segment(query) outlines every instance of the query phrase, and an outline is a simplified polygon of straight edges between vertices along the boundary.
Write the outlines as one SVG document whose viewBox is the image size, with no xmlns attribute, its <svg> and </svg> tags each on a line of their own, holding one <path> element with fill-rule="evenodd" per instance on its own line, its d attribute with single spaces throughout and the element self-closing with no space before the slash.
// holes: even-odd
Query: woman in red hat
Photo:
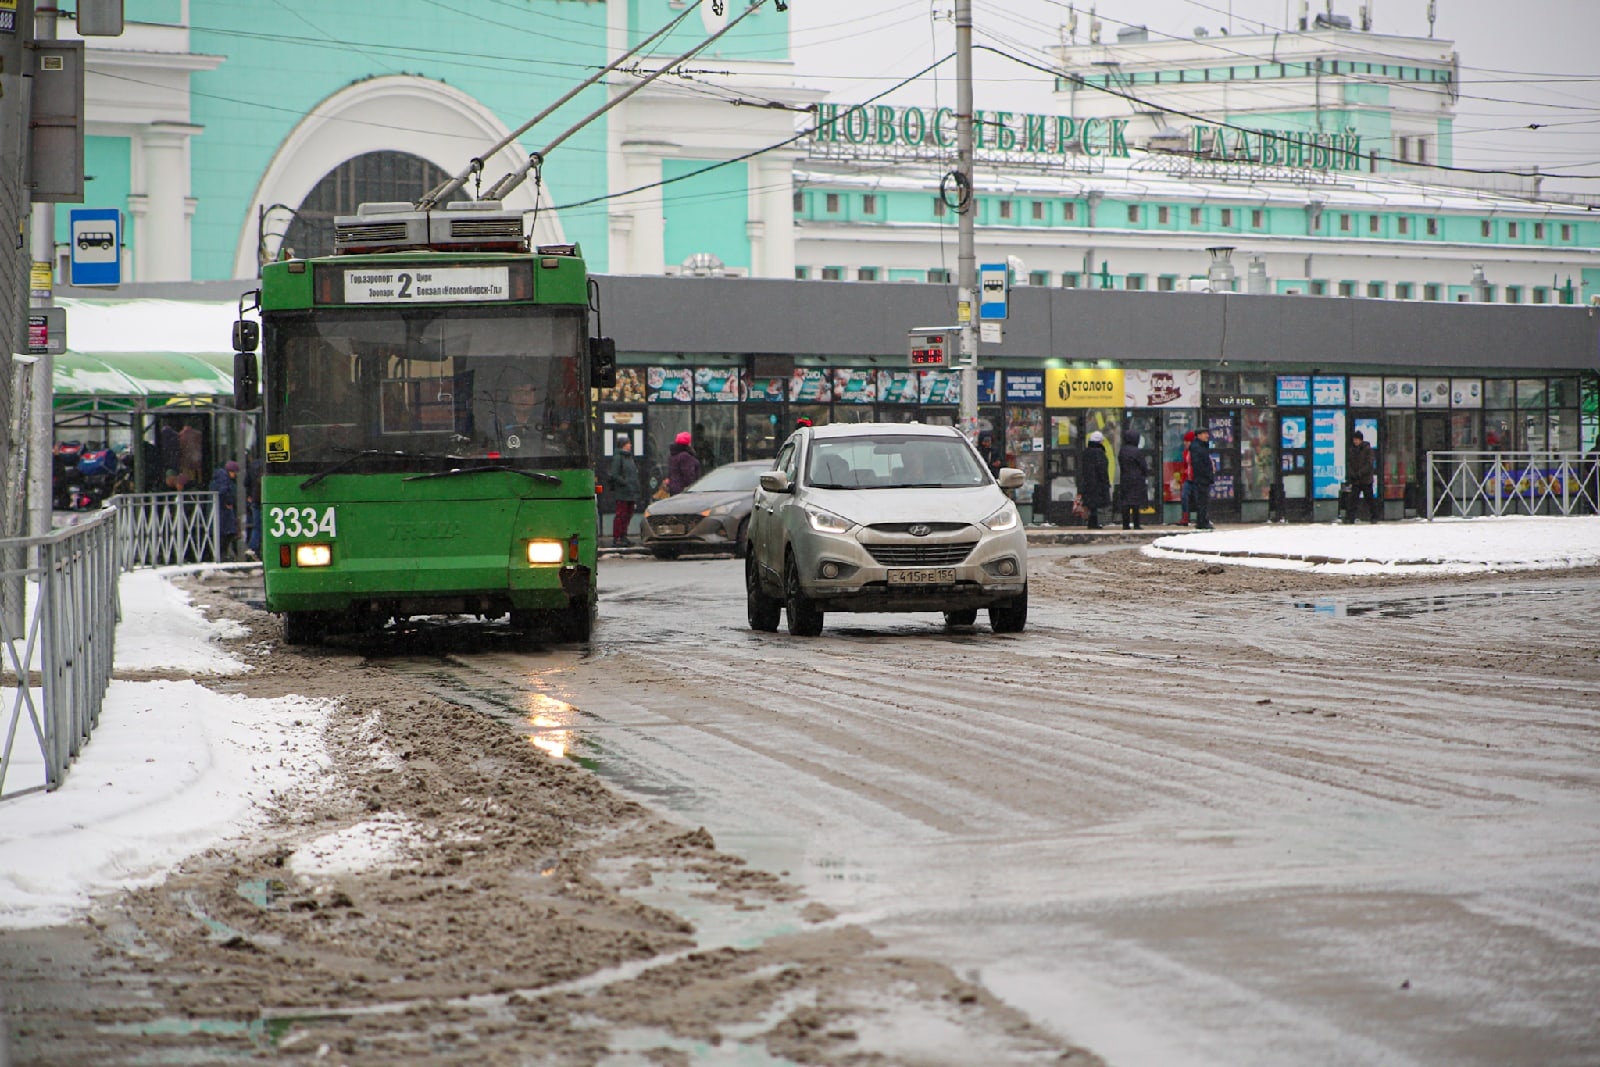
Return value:
<svg viewBox="0 0 1600 1067">
<path fill-rule="evenodd" d="M 674 443 L 670 448 L 667 483 L 669 495 L 676 495 L 680 493 L 700 477 L 700 463 L 697 456 L 693 450 L 691 434 L 686 430 L 677 434 Z"/>
</svg>

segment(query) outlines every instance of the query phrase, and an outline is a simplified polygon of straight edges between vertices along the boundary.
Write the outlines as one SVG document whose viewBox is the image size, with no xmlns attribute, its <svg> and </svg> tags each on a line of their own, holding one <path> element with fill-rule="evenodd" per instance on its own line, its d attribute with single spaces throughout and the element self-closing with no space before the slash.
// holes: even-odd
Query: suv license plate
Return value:
<svg viewBox="0 0 1600 1067">
<path fill-rule="evenodd" d="M 933 569 L 888 569 L 887 574 L 887 582 L 891 585 L 948 585 L 956 583 L 956 570 L 952 568 L 935 568 Z"/>
</svg>

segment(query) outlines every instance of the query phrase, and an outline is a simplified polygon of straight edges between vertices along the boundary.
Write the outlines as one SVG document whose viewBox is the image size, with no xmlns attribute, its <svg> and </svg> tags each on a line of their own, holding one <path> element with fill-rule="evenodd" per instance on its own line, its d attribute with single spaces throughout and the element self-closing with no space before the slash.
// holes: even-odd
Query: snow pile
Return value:
<svg viewBox="0 0 1600 1067">
<path fill-rule="evenodd" d="M 1474 573 L 1600 565 L 1600 516 L 1575 517 L 1514 517 L 1320 525 L 1284 524 L 1178 534 L 1159 538 L 1143 549 L 1146 555 L 1167 558 L 1197 558 L 1222 563 L 1343 574 Z"/>
</svg>

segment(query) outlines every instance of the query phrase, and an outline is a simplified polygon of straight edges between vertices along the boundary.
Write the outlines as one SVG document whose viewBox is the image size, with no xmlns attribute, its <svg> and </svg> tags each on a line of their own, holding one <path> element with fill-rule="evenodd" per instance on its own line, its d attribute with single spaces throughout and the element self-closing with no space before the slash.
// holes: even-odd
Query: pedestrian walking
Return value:
<svg viewBox="0 0 1600 1067">
<path fill-rule="evenodd" d="M 1192 430 L 1186 432 L 1184 436 L 1179 475 L 1180 479 L 1180 503 L 1181 511 L 1180 526 L 1188 526 L 1190 522 L 1190 512 L 1196 509 L 1192 505 L 1193 493 L 1193 475 L 1191 445 L 1197 433 Z"/>
<path fill-rule="evenodd" d="M 1371 446 L 1365 441 L 1363 433 L 1357 429 L 1352 436 L 1352 442 L 1349 458 L 1349 495 L 1345 523 L 1350 524 L 1356 522 L 1357 502 L 1364 497 L 1367 501 L 1369 520 L 1372 524 L 1378 522 L 1375 483 L 1376 468 Z"/>
<path fill-rule="evenodd" d="M 1083 450 L 1080 465 L 1079 492 L 1085 511 L 1086 528 L 1091 529 L 1101 529 L 1100 509 L 1111 504 L 1111 484 L 1109 474 L 1109 458 L 1104 445 L 1104 434 L 1095 430 L 1089 436 L 1088 441 Z"/>
<path fill-rule="evenodd" d="M 1201 530 L 1214 529 L 1209 517 L 1209 506 L 1212 488 L 1215 478 L 1215 468 L 1210 447 L 1210 430 L 1203 425 L 1196 430 L 1189 448 L 1192 481 L 1191 506 L 1195 528 Z"/>
<path fill-rule="evenodd" d="M 631 434 L 624 433 L 617 438 L 616 445 L 608 470 L 608 484 L 613 494 L 615 509 L 612 528 L 612 543 L 614 547 L 626 547 L 631 545 L 628 534 L 635 507 L 641 497 L 641 478 L 633 452 Z"/>
<path fill-rule="evenodd" d="M 1139 432 L 1132 428 L 1126 428 L 1122 434 L 1122 445 L 1118 452 L 1118 461 L 1120 488 L 1118 499 L 1121 510 L 1123 529 L 1142 529 L 1142 510 L 1148 501 L 1148 465 L 1145 457 L 1139 448 Z"/>
<path fill-rule="evenodd" d="M 236 481 L 239 470 L 238 463 L 231 460 L 216 469 L 209 485 L 210 491 L 217 494 L 216 515 L 220 540 L 219 559 L 230 560 L 235 558 L 239 529 L 236 505 Z"/>
<path fill-rule="evenodd" d="M 677 433 L 674 443 L 669 450 L 667 485 L 669 495 L 676 495 L 682 492 L 700 477 L 700 462 L 693 448 L 692 437 L 688 431 Z"/>
</svg>

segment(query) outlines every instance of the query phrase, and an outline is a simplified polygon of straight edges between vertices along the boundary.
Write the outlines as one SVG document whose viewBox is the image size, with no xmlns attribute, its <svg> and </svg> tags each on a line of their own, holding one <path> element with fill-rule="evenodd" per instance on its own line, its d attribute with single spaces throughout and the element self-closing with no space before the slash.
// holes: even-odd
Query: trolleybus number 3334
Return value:
<svg viewBox="0 0 1600 1067">
<path fill-rule="evenodd" d="M 276 539 L 315 536 L 320 533 L 330 538 L 336 538 L 336 509 L 330 506 L 323 510 L 319 516 L 315 507 L 273 507 L 268 509 L 268 517 L 270 524 L 270 536 Z"/>
</svg>

